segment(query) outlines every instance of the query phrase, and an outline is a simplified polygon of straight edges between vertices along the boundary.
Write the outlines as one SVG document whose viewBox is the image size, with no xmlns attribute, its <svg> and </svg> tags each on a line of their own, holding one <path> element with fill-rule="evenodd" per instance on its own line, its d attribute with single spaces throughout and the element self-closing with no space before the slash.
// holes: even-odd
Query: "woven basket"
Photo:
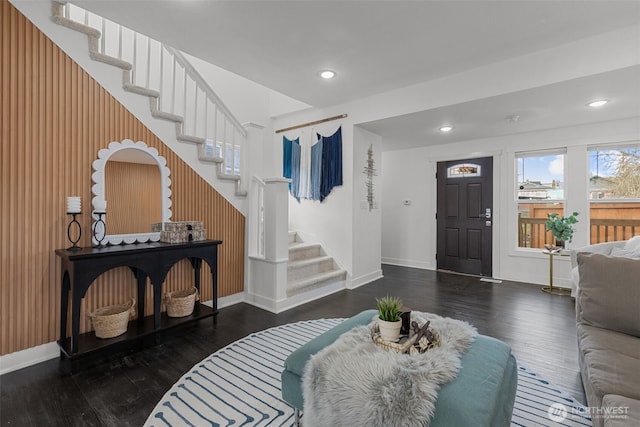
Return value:
<svg viewBox="0 0 640 427">
<path fill-rule="evenodd" d="M 188 290 L 181 290 L 169 292 L 165 295 L 165 300 L 167 307 L 167 315 L 170 317 L 184 317 L 193 313 L 196 300 L 199 300 L 199 294 L 196 288 L 194 287 Z"/>
<path fill-rule="evenodd" d="M 124 334 L 127 330 L 128 321 L 135 316 L 135 299 L 133 299 L 126 304 L 114 305 L 105 307 L 94 310 L 89 316 L 92 320 L 96 336 L 99 338 L 112 338 Z"/>
</svg>

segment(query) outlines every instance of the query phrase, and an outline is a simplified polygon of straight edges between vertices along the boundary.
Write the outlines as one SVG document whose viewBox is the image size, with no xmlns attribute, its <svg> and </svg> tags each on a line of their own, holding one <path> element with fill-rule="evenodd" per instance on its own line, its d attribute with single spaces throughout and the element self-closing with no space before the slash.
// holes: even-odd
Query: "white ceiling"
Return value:
<svg viewBox="0 0 640 427">
<path fill-rule="evenodd" d="M 79 0 L 74 3 L 214 64 L 315 107 L 332 106 L 550 48 L 620 28 L 640 25 L 640 1 L 537 0 L 361 1 L 300 0 L 282 1 L 131 0 Z M 639 113 L 638 69 L 630 69 L 615 75 L 598 75 L 557 85 L 475 101 L 367 124 L 366 128 L 397 139 L 402 145 L 434 143 L 429 134 L 444 119 L 454 120 L 455 131 L 448 136 L 449 140 L 461 140 L 581 123 L 588 121 L 626 117 Z M 610 87 L 619 103 L 612 103 L 607 115 L 596 116 L 582 108 L 586 100 L 602 85 Z M 335 69 L 337 77 L 330 81 L 321 80 L 316 73 L 323 68 Z M 504 115 L 520 114 L 519 122 L 505 124 Z"/>
<path fill-rule="evenodd" d="M 463 141 L 577 125 L 640 116 L 640 65 L 609 72 L 575 79 L 536 88 L 428 110 L 420 112 L 366 123 L 363 127 L 385 138 L 385 149 L 398 149 Z M 602 108 L 588 108 L 587 103 L 596 99 L 606 99 L 610 102 Z M 451 124 L 455 129 L 449 133 L 443 133 L 438 130 L 444 124 Z"/>
</svg>

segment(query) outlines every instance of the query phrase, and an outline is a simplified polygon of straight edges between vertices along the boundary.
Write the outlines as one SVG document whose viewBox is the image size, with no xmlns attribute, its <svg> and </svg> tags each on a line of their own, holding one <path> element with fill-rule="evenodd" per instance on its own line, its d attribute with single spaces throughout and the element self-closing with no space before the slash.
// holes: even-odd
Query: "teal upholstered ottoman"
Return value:
<svg viewBox="0 0 640 427">
<path fill-rule="evenodd" d="M 435 413 L 430 425 L 434 427 L 446 427 L 485 426 L 490 427 L 509 426 L 514 403 L 517 384 L 517 368 L 515 359 L 509 346 L 503 342 L 487 336 L 478 335 L 473 343 L 461 358 L 461 367 L 455 380 L 442 386 L 439 392 L 435 408 Z M 304 405 L 302 389 L 302 377 L 306 363 L 313 355 L 332 343 L 341 335 L 354 327 L 370 323 L 377 314 L 377 310 L 368 310 L 346 320 L 340 324 L 310 341 L 295 351 L 286 359 L 282 376 L 282 398 L 296 409 L 296 422 Z"/>
</svg>

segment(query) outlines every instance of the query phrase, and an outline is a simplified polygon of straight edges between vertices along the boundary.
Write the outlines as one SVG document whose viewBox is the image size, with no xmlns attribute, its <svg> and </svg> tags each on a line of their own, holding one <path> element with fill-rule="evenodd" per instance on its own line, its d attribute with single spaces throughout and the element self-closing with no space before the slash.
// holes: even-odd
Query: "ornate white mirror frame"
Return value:
<svg viewBox="0 0 640 427">
<path fill-rule="evenodd" d="M 92 190 L 94 196 L 92 200 L 92 205 L 95 212 L 99 204 L 106 199 L 105 194 L 105 169 L 108 159 L 119 151 L 127 149 L 134 149 L 142 151 L 152 157 L 158 165 L 160 172 L 161 184 L 162 222 L 170 221 L 172 213 L 171 208 L 170 171 L 166 166 L 166 159 L 159 155 L 158 151 L 153 147 L 149 147 L 142 141 L 133 142 L 132 140 L 126 139 L 120 142 L 115 141 L 110 143 L 108 148 L 99 150 L 98 155 L 98 159 L 93 162 L 93 170 L 92 179 L 93 183 Z M 108 234 L 108 213 L 105 220 L 107 233 L 102 243 L 107 244 L 118 245 L 124 243 L 128 244 L 132 243 L 154 241 L 159 241 L 160 237 L 160 232 L 154 232 L 127 234 Z M 95 227 L 98 216 L 92 212 Z M 98 243 L 94 236 L 93 241 L 94 245 Z"/>
</svg>

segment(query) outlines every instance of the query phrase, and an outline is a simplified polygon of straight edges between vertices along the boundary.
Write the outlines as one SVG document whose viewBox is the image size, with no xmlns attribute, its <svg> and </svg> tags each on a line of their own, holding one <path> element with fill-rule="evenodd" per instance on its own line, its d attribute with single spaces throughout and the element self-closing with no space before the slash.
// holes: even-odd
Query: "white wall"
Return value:
<svg viewBox="0 0 640 427">
<path fill-rule="evenodd" d="M 351 287 L 356 287 L 382 277 L 381 262 L 381 206 L 382 196 L 381 157 L 382 137 L 357 126 L 354 129 L 353 146 L 354 144 L 353 193 L 352 202 L 353 208 L 352 229 L 353 251 L 354 255 L 353 259 Z M 374 202 L 371 211 L 367 198 L 367 189 L 366 184 L 368 177 L 364 172 L 368 159 L 368 151 L 371 146 L 376 174 L 373 178 Z"/>
<path fill-rule="evenodd" d="M 382 186 L 382 249 L 381 254 L 383 263 L 431 269 L 436 268 L 430 242 L 436 239 L 430 226 L 435 214 L 435 191 L 431 186 L 435 172 L 434 163 L 429 160 L 427 150 L 423 149 L 388 151 L 382 154 L 381 180 Z M 410 204 L 404 205 L 407 200 Z"/>
<path fill-rule="evenodd" d="M 629 119 L 564 128 L 460 143 L 386 152 L 382 154 L 383 197 L 382 210 L 382 261 L 388 263 L 431 269 L 435 268 L 436 238 L 436 196 L 435 166 L 437 161 L 494 155 L 494 245 L 493 276 L 499 278 L 541 284 L 548 284 L 549 265 L 547 256 L 534 249 L 516 249 L 517 236 L 515 194 L 515 152 L 566 147 L 568 152 L 566 167 L 567 211 L 578 211 L 581 215 L 570 247 L 580 247 L 589 243 L 587 188 L 587 148 L 591 145 L 626 143 L 630 141 L 640 141 L 640 116 Z M 569 257 L 556 257 L 554 268 L 554 285 L 569 286 Z M 405 207 L 402 203 L 402 199 L 411 199 L 411 205 Z"/>
</svg>

